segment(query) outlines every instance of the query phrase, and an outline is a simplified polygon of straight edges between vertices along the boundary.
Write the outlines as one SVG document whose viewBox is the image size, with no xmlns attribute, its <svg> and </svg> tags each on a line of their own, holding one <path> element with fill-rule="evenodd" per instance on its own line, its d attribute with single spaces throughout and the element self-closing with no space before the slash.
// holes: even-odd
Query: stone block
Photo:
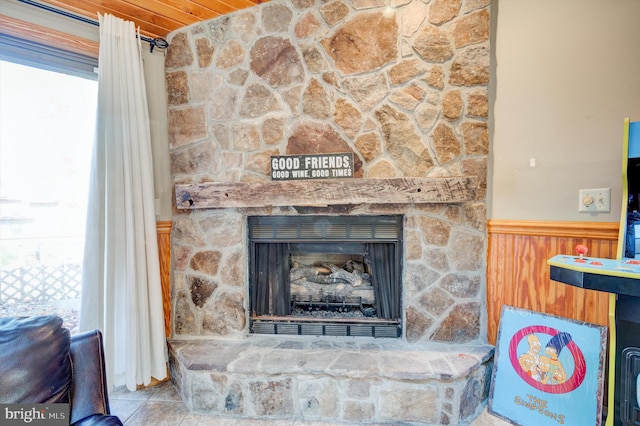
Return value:
<svg viewBox="0 0 640 426">
<path fill-rule="evenodd" d="M 244 394 L 242 386 L 239 382 L 233 382 L 229 387 L 224 402 L 224 412 L 230 414 L 237 414 L 241 415 L 245 413 L 246 409 L 245 405 L 246 403 Z"/>
<path fill-rule="evenodd" d="M 343 416 L 344 420 L 355 422 L 369 422 L 375 418 L 376 411 L 375 406 L 372 402 L 364 401 L 358 401 L 348 400 L 343 403 L 344 407 Z"/>
<path fill-rule="evenodd" d="M 224 391 L 226 384 L 226 377 L 205 372 L 189 372 L 187 385 L 190 390 L 190 400 L 192 409 L 198 411 L 204 411 L 219 410 L 224 397 Z"/>
<path fill-rule="evenodd" d="M 293 387 L 293 382 L 291 378 L 275 379 L 253 380 L 248 383 L 250 393 L 249 396 L 250 402 L 256 415 L 261 416 L 286 417 L 290 418 L 294 412 Z"/>
<path fill-rule="evenodd" d="M 439 395 L 436 387 L 431 385 L 395 383 L 384 387 L 380 392 L 380 418 L 389 420 L 398 419 L 402 419 L 405 421 L 416 421 L 423 422 L 427 424 L 437 424 L 440 417 L 438 403 L 439 399 Z"/>
<path fill-rule="evenodd" d="M 310 377 L 300 377 L 297 381 L 298 409 L 301 415 L 305 419 L 333 419 L 338 418 L 340 401 L 339 400 L 338 388 L 335 380 L 328 378 L 319 379 Z"/>
</svg>

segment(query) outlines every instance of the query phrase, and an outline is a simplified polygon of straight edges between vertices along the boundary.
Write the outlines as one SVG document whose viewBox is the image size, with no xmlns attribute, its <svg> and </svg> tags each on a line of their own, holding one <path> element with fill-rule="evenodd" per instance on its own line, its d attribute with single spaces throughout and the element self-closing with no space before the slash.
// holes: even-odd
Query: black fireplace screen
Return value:
<svg viewBox="0 0 640 426">
<path fill-rule="evenodd" d="M 252 286 L 251 303 L 252 311 L 259 315 L 264 315 L 271 314 L 279 316 L 291 315 L 289 280 L 289 245 L 286 243 L 257 243 L 255 246 L 255 272 L 253 275 L 255 282 Z"/>
<path fill-rule="evenodd" d="M 395 244 L 389 243 L 369 243 L 367 246 L 369 257 L 365 260 L 369 265 L 373 280 L 373 285 L 375 294 L 377 317 L 387 319 L 395 319 L 400 317 L 400 281 L 397 274 L 395 262 Z"/>
<path fill-rule="evenodd" d="M 401 317 L 401 287 L 400 268 L 401 264 L 402 216 L 267 216 L 269 217 L 249 217 L 250 269 L 250 309 L 252 318 L 281 317 L 296 315 L 296 304 L 303 304 L 304 300 L 297 299 L 291 292 L 290 279 L 292 260 L 298 255 L 309 256 L 314 253 L 321 257 L 352 256 L 363 261 L 346 263 L 360 263 L 364 269 L 360 276 L 366 276 L 367 284 L 373 287 L 374 302 L 372 307 L 363 308 L 362 296 L 360 300 L 360 308 L 365 309 L 368 317 L 399 322 Z M 340 307 L 340 298 L 322 300 L 309 296 L 308 304 L 315 304 L 316 309 L 326 301 L 326 306 Z M 346 304 L 346 297 L 342 295 L 342 303 Z M 320 269 L 334 266 L 325 264 Z M 341 275 L 350 275 L 340 270 Z"/>
</svg>

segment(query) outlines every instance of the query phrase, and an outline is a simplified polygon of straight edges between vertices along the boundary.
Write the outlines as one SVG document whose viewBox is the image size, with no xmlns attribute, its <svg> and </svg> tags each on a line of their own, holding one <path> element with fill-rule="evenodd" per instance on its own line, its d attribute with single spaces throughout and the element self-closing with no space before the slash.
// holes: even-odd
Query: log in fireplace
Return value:
<svg viewBox="0 0 640 426">
<path fill-rule="evenodd" d="M 254 216 L 248 218 L 249 260 L 250 332 L 258 334 L 361 336 L 397 338 L 402 336 L 401 284 L 403 216 Z"/>
</svg>

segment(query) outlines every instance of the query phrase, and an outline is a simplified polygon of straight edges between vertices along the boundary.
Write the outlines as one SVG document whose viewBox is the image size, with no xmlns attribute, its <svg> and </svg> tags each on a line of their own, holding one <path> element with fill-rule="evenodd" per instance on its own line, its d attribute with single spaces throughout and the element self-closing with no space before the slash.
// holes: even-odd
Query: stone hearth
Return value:
<svg viewBox="0 0 640 426">
<path fill-rule="evenodd" d="M 492 347 L 486 346 L 467 346 L 463 351 L 450 345 L 434 344 L 427 346 L 378 340 L 355 340 L 302 338 L 293 339 L 254 336 L 241 340 L 173 340 L 170 345 L 171 377 L 179 391 L 192 410 L 208 413 L 219 413 L 247 418 L 352 422 L 356 424 L 412 422 L 432 425 L 467 424 L 479 414 L 485 399 L 491 372 Z"/>
<path fill-rule="evenodd" d="M 486 310 L 484 298 L 486 246 L 486 188 L 488 144 L 489 0 L 406 0 L 393 2 L 373 0 L 273 0 L 253 8 L 177 30 L 170 35 L 166 59 L 171 167 L 175 188 L 223 184 L 270 187 L 270 157 L 277 155 L 353 153 L 355 182 L 412 179 L 474 178 L 473 196 L 445 203 L 408 200 L 400 203 L 350 202 L 347 198 L 326 203 L 218 205 L 214 202 L 204 208 L 184 209 L 185 197 L 177 196 L 172 232 L 172 375 L 187 402 L 197 410 L 224 412 L 240 416 L 293 416 L 297 418 L 397 420 L 460 423 L 477 411 L 463 402 L 473 392 L 472 406 L 487 398 L 483 379 L 490 351 L 486 346 Z M 402 337 L 385 343 L 369 338 L 338 342 L 333 338 L 292 338 L 249 336 L 247 216 L 402 215 L 404 222 L 402 273 Z M 434 412 L 424 412 L 410 395 L 415 390 Z M 315 394 L 311 382 L 328 391 Z M 337 364 L 337 358 L 352 360 Z"/>
</svg>

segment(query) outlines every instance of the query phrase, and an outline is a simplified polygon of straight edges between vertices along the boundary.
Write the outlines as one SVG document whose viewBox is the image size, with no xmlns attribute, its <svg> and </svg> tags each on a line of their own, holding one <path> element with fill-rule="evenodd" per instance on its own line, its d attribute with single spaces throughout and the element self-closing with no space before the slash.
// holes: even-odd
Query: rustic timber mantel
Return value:
<svg viewBox="0 0 640 426">
<path fill-rule="evenodd" d="M 274 206 L 320 206 L 358 204 L 459 203 L 475 199 L 476 178 L 471 176 L 462 177 L 418 178 L 356 179 L 345 179 L 270 181 L 231 183 L 212 182 L 197 184 L 179 184 L 175 186 L 177 207 L 181 209 L 232 208 Z"/>
</svg>

